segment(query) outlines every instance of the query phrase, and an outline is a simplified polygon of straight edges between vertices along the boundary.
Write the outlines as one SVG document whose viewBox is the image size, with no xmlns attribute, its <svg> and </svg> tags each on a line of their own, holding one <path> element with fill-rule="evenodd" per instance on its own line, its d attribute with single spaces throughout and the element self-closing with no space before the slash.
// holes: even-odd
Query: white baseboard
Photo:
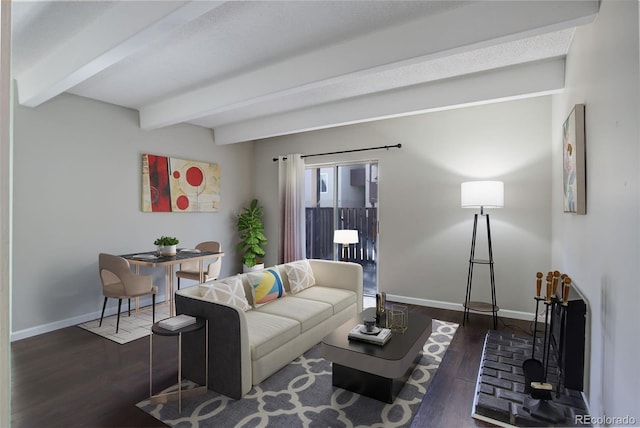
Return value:
<svg viewBox="0 0 640 428">
<path fill-rule="evenodd" d="M 50 332 L 60 329 L 99 319 L 101 315 L 101 310 L 94 312 L 38 326 L 13 332 L 10 335 L 10 340 L 11 342 Z M 105 311 L 104 317 L 111 316 L 117 314 L 117 306 L 108 306 Z M 151 304 L 151 298 L 147 302 L 141 298 L 140 303 L 140 309 Z M 122 313 L 126 313 L 127 309 L 127 304 L 123 301 L 123 306 Z M 163 302 L 156 302 L 157 305 Z"/>
<path fill-rule="evenodd" d="M 387 300 L 402 303 L 412 304 L 420 306 L 432 307 L 463 312 L 464 308 L 462 303 L 455 303 L 425 299 L 416 298 L 397 295 L 387 294 Z M 534 314 L 529 312 L 525 312 L 500 309 L 498 312 L 498 316 L 508 318 L 530 321 L 534 320 Z M 541 320 L 544 321 L 544 316 Z"/>
<path fill-rule="evenodd" d="M 96 312 L 55 322 L 13 332 L 11 334 L 10 338 L 11 342 L 27 338 L 46 333 L 71 326 L 94 320 L 100 317 L 101 311 Z M 113 314 L 115 314 L 117 310 L 112 310 Z"/>
<path fill-rule="evenodd" d="M 63 320 L 30 328 L 11 333 L 10 340 L 15 341 L 61 329 L 97 319 L 100 317 L 101 311 L 98 311 Z M 463 304 L 426 299 L 422 299 L 391 294 L 387 294 L 387 300 L 402 303 L 412 304 L 420 306 L 432 307 L 463 312 Z M 534 319 L 533 313 L 500 309 L 498 313 L 500 317 L 530 321 Z M 105 316 L 115 315 L 117 311 L 117 307 L 108 307 L 105 312 Z M 140 301 L 141 307 L 152 304 L 149 302 Z M 544 321 L 544 315 L 541 320 Z"/>
</svg>

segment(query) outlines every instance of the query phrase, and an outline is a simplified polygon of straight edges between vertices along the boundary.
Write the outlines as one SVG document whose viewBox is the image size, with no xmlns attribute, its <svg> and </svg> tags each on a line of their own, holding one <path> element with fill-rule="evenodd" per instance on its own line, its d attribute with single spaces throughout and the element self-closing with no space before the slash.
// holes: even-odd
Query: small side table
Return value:
<svg viewBox="0 0 640 428">
<path fill-rule="evenodd" d="M 151 329 L 150 340 L 150 370 L 149 374 L 150 390 L 150 400 L 151 404 L 159 404 L 178 399 L 179 405 L 179 412 L 181 413 L 182 396 L 186 398 L 206 393 L 208 389 L 208 320 L 197 318 L 195 323 L 185 327 L 175 330 L 170 330 L 160 327 L 158 322 L 154 323 Z M 178 390 L 173 392 L 162 393 L 155 395 L 153 393 L 153 335 L 166 336 L 178 336 L 178 372 L 177 379 Z M 205 329 L 205 385 L 190 389 L 182 390 L 182 373 L 181 369 L 182 357 L 182 335 L 204 329 Z"/>
</svg>

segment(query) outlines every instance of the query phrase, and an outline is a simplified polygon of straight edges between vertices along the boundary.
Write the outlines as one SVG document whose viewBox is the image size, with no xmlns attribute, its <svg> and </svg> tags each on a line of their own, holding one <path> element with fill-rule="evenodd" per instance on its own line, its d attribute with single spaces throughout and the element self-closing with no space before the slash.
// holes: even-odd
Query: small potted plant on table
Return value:
<svg viewBox="0 0 640 428">
<path fill-rule="evenodd" d="M 263 212 L 263 207 L 258 205 L 257 199 L 253 199 L 249 207 L 245 207 L 239 215 L 237 219 L 237 229 L 240 233 L 240 241 L 237 247 L 237 251 L 242 253 L 243 271 L 245 272 L 262 269 L 264 268 L 264 264 L 261 259 L 265 256 L 265 252 L 264 247 L 267 243 L 267 239 L 264 234 L 264 228 L 262 220 Z"/>
<path fill-rule="evenodd" d="M 154 241 L 154 245 L 156 245 L 159 254 L 165 256 L 175 256 L 177 252 L 177 245 L 180 241 L 174 237 L 162 236 Z"/>
</svg>

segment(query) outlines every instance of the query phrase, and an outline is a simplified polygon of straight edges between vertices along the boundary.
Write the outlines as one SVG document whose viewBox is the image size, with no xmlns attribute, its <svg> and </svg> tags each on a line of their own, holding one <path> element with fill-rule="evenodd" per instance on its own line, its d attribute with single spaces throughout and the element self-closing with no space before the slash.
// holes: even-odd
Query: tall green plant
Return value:
<svg viewBox="0 0 640 428">
<path fill-rule="evenodd" d="M 253 199 L 249 207 L 245 207 L 239 215 L 237 219 L 237 229 L 240 233 L 240 241 L 237 247 L 237 251 L 243 254 L 242 257 L 243 263 L 248 267 L 252 267 L 261 262 L 259 259 L 265 256 L 264 246 L 266 245 L 267 240 L 264 234 L 264 227 L 262 222 L 263 212 L 263 207 L 258 205 L 257 199 Z"/>
</svg>

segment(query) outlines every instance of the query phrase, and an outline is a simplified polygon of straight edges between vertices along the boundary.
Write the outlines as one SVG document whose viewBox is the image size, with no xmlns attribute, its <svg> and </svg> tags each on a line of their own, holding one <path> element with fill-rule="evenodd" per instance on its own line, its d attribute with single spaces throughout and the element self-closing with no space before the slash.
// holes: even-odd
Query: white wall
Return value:
<svg viewBox="0 0 640 428">
<path fill-rule="evenodd" d="M 552 227 L 553 235 L 553 263 L 558 269 L 569 274 L 590 301 L 591 353 L 589 395 L 592 416 L 619 416 L 632 415 L 640 424 L 640 380 L 636 363 L 640 352 L 637 328 L 638 306 L 640 302 L 639 281 L 640 251 L 639 168 L 640 162 L 638 121 L 639 117 L 638 94 L 639 69 L 638 42 L 638 5 L 636 1 L 602 2 L 599 15 L 595 23 L 577 29 L 567 60 L 566 89 L 564 94 L 553 97 L 553 127 L 554 134 Z M 587 215 L 581 216 L 562 213 L 562 155 L 561 126 L 575 103 L 584 103 L 586 107 Z"/>
<path fill-rule="evenodd" d="M 101 287 L 97 270 L 98 252 L 120 254 L 154 249 L 153 242 L 156 237 L 166 234 L 178 237 L 182 246 L 191 247 L 203 240 L 219 240 L 226 254 L 223 260 L 222 275 L 237 273 L 241 267 L 235 253 L 236 242 L 235 215 L 252 197 L 251 175 L 252 143 L 215 147 L 210 129 L 187 125 L 180 125 L 154 131 L 139 130 L 137 112 L 71 95 L 64 94 L 35 109 L 15 105 L 14 132 L 15 152 L 14 159 L 13 290 L 13 339 L 19 338 L 98 317 L 102 302 Z M 221 210 L 217 213 L 141 213 L 141 156 L 144 152 L 217 163 L 221 166 Z M 163 295 L 163 269 L 147 269 L 144 273 L 153 273 Z"/>
<path fill-rule="evenodd" d="M 11 149 L 11 78 L 10 74 L 11 56 L 11 1 L 2 1 L 0 5 L 0 145 L 0 426 L 9 426 L 11 419 L 11 368 L 10 347 L 4 345 L 9 342 L 10 335 L 11 313 L 10 299 L 11 295 L 10 283 L 11 273 L 10 257 L 11 241 Z"/>
<path fill-rule="evenodd" d="M 277 165 L 271 160 L 274 156 L 298 152 L 305 154 L 403 143 L 401 149 L 365 152 L 309 158 L 313 162 L 379 160 L 380 210 L 379 287 L 388 294 L 403 296 L 409 301 L 459 309 L 464 300 L 474 211 L 460 208 L 460 183 L 470 179 L 493 178 L 505 181 L 505 208 L 491 211 L 491 218 L 498 304 L 510 315 L 530 316 L 521 312 L 532 313 L 535 272 L 550 270 L 551 225 L 550 220 L 551 188 L 550 97 L 539 98 L 439 112 L 258 141 L 255 147 L 255 194 L 266 207 L 265 226 L 270 239 L 266 263 L 275 263 L 277 258 Z M 474 300 L 490 300 L 488 267 L 479 266 L 475 272 Z M 486 231 L 480 227 L 476 257 L 486 250 Z"/>
</svg>

